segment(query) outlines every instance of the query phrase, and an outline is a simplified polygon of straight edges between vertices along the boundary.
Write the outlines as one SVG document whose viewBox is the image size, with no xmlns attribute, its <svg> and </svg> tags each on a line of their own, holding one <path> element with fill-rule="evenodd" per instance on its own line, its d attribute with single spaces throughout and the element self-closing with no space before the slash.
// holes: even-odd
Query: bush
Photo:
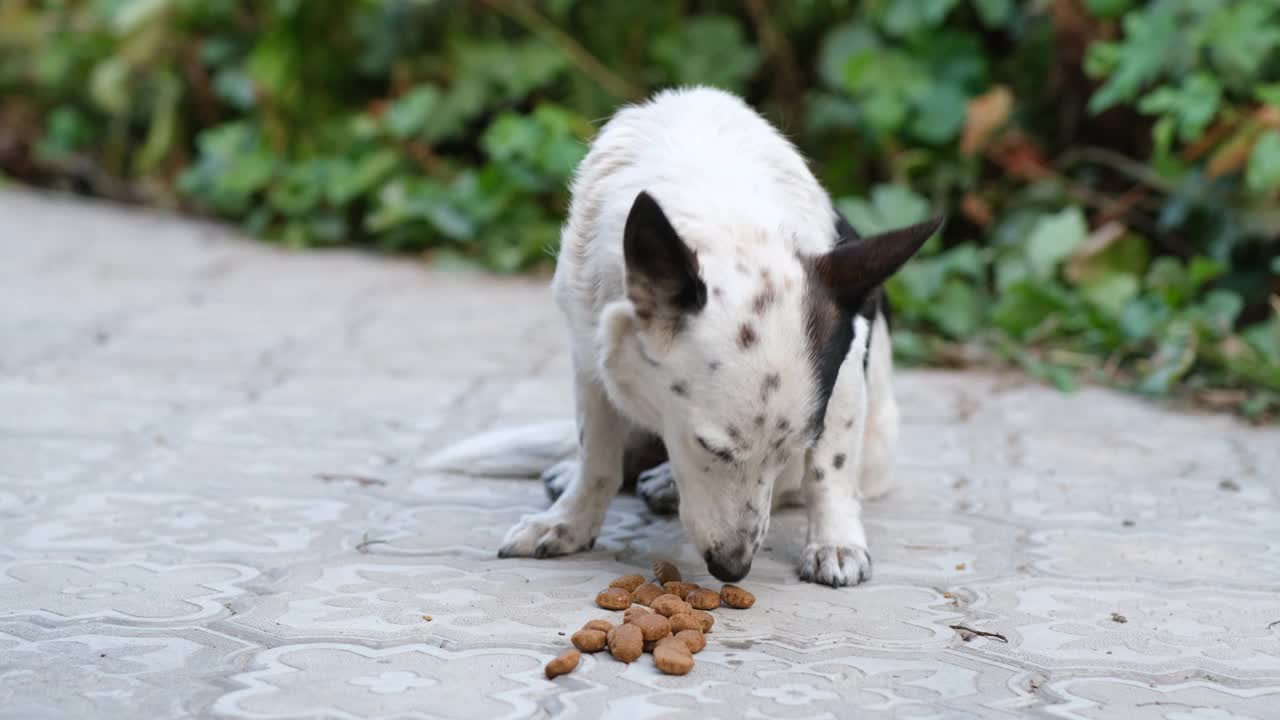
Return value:
<svg viewBox="0 0 1280 720">
<path fill-rule="evenodd" d="M 953 222 L 889 287 L 900 321 L 896 350 L 907 360 L 950 363 L 1001 356 L 1064 388 L 1092 378 L 1161 396 L 1175 391 L 1261 418 L 1273 414 L 1280 396 L 1280 210 L 1280 7 L 1273 1 L 1135 0 L 920 0 L 916 2 L 808 0 L 767 5 L 761 0 L 647 3 L 495 0 L 261 0 L 66 0 L 6 3 L 0 11 L 0 169 L 13 178 L 121 199 L 216 213 L 267 239 L 298 247 L 352 243 L 514 272 L 550 262 L 567 199 L 565 184 L 594 129 L 618 105 L 675 83 L 709 83 L 742 93 L 794 136 L 855 226 L 864 231 L 920 219 L 932 208 L 951 207 Z"/>
</svg>

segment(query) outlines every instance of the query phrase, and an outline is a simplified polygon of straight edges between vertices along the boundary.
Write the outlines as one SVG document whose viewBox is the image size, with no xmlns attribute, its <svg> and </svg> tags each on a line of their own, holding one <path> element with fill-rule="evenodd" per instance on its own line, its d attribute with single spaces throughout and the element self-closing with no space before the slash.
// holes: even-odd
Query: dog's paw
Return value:
<svg viewBox="0 0 1280 720">
<path fill-rule="evenodd" d="M 679 497 L 675 479 L 669 463 L 663 463 L 642 473 L 637 477 L 636 490 L 636 495 L 643 500 L 650 511 L 659 515 L 669 515 L 678 512 Z"/>
<path fill-rule="evenodd" d="M 568 459 L 559 462 L 542 472 L 541 479 L 548 497 L 553 503 L 562 495 L 579 471 L 580 463 L 575 459 Z"/>
<path fill-rule="evenodd" d="M 592 548 L 596 539 L 591 533 L 587 523 L 577 522 L 557 514 L 540 513 L 526 516 L 508 532 L 498 554 L 499 558 L 518 557 L 528 557 L 543 558 L 569 554 Z"/>
<path fill-rule="evenodd" d="M 862 546 L 852 545 L 810 544 L 804 550 L 800 571 L 800 578 L 805 581 L 837 587 L 857 585 L 870 579 L 872 574 L 872 562 L 868 550 Z"/>
</svg>

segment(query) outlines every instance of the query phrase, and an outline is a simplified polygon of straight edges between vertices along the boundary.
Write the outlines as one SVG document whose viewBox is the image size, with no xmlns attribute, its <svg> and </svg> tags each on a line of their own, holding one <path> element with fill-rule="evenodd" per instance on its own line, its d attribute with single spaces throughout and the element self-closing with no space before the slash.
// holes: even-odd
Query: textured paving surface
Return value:
<svg viewBox="0 0 1280 720">
<path fill-rule="evenodd" d="M 0 716 L 7 718 L 360 717 L 848 717 L 857 710 L 904 717 L 1275 718 L 1280 694 L 1280 433 L 1243 427 L 1225 418 L 1177 414 L 1094 389 L 1068 398 L 1008 376 L 908 372 L 899 383 L 906 424 L 898 492 L 867 511 L 877 577 L 865 587 L 839 591 L 798 584 L 791 569 L 803 535 L 799 516 L 777 516 L 767 552 L 745 583 L 759 595 L 756 609 L 722 617 L 690 676 L 661 677 L 647 659 L 629 666 L 592 656 L 571 676 L 547 682 L 541 666 L 586 619 L 606 615 L 590 602 L 607 580 L 664 555 L 706 580 L 673 521 L 648 517 L 634 498 L 619 498 L 594 553 L 552 561 L 498 561 L 493 552 L 508 525 L 546 502 L 535 482 L 467 481 L 423 473 L 421 460 L 445 443 L 494 426 L 567 417 L 570 401 L 560 325 L 543 283 L 430 274 L 419 265 L 343 253 L 290 254 L 233 239 L 219 228 L 106 208 L 0 192 Z M 965 639 L 955 624 L 1004 636 Z"/>
</svg>

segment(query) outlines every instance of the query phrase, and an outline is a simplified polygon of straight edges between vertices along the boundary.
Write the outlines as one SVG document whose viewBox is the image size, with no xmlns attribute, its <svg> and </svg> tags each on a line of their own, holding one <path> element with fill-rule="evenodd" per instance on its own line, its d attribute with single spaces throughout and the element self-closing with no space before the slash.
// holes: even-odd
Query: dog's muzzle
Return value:
<svg viewBox="0 0 1280 720">
<path fill-rule="evenodd" d="M 743 578 L 749 573 L 752 563 L 752 556 L 746 552 L 746 548 L 742 548 L 734 552 L 714 555 L 711 551 L 705 552 L 704 557 L 708 570 L 714 577 L 723 582 L 735 582 Z"/>
</svg>

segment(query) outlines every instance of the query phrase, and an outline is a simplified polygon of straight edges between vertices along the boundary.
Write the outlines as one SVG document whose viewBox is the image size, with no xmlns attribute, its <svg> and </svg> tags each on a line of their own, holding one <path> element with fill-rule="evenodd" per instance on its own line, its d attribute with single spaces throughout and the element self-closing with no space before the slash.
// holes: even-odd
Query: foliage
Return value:
<svg viewBox="0 0 1280 720">
<path fill-rule="evenodd" d="M 351 243 L 516 271 L 550 262 L 567 199 L 566 183 L 601 117 L 661 86 L 706 82 L 740 92 L 789 130 L 855 226 L 866 232 L 922 218 L 936 207 L 953 210 L 948 227 L 888 287 L 898 311 L 897 350 L 908 361 L 967 362 L 993 352 L 1064 388 L 1094 378 L 1154 394 L 1180 392 L 1261 417 L 1280 406 L 1280 205 L 1280 2 L 1191 0 L 806 0 L 769 4 L 756 0 L 620 2 L 489 0 L 17 0 L 0 5 L 0 171 L 21 181 L 218 214 L 267 239 L 298 247 Z"/>
</svg>

